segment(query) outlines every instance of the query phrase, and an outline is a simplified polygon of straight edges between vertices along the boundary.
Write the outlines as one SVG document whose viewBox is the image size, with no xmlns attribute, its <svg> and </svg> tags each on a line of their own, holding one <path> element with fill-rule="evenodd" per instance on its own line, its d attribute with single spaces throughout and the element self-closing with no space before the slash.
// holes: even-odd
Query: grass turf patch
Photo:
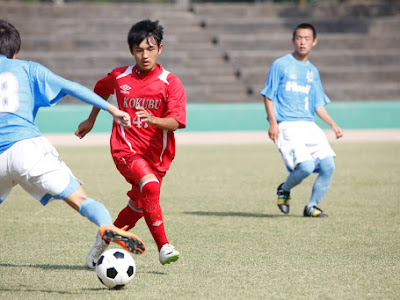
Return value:
<svg viewBox="0 0 400 300">
<path fill-rule="evenodd" d="M 143 219 L 132 230 L 146 242 L 147 252 L 141 256 L 134 256 L 137 264 L 137 277 L 122 291 L 109 291 L 101 285 L 94 272 L 85 268 L 86 255 L 95 239 L 96 227 L 60 201 L 52 202 L 45 209 L 19 187 L 15 188 L 0 208 L 1 239 L 0 250 L 0 299 L 96 299 L 103 297 L 135 297 L 145 299 L 242 299 L 246 297 L 250 299 L 396 299 L 400 298 L 399 267 L 399 240 L 400 226 L 399 209 L 400 143 L 355 143 L 351 144 L 334 144 L 336 169 L 330 189 L 320 205 L 330 216 L 326 219 L 302 218 L 302 211 L 308 201 L 315 175 L 313 174 L 291 192 L 291 212 L 288 216 L 281 214 L 276 205 L 276 188 L 288 175 L 274 145 L 179 146 L 175 160 L 163 183 L 161 197 L 167 236 L 181 254 L 180 261 L 163 267 L 158 261 L 157 249 Z M 129 186 L 115 168 L 107 147 L 90 147 L 86 148 L 58 147 L 61 156 L 77 177 L 85 182 L 84 188 L 89 195 L 105 204 L 114 218 L 126 204 Z"/>
</svg>

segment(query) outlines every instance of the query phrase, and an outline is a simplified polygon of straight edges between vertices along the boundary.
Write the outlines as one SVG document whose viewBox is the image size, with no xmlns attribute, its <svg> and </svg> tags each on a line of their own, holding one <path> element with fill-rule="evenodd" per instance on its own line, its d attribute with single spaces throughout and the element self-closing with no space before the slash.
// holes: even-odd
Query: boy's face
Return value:
<svg viewBox="0 0 400 300">
<path fill-rule="evenodd" d="M 317 39 L 314 39 L 312 29 L 307 28 L 305 29 L 300 28 L 296 30 L 296 34 L 292 41 L 294 45 L 295 48 L 295 52 L 300 56 L 308 56 L 308 55 L 313 47 L 317 44 Z"/>
<path fill-rule="evenodd" d="M 145 39 L 138 45 L 133 45 L 132 51 L 132 55 L 133 55 L 136 62 L 136 66 L 139 71 L 146 71 L 144 72 L 152 71 L 156 67 L 157 63 L 158 56 L 161 54 L 163 45 L 158 46 L 154 38 L 148 38 L 150 39 Z"/>
</svg>

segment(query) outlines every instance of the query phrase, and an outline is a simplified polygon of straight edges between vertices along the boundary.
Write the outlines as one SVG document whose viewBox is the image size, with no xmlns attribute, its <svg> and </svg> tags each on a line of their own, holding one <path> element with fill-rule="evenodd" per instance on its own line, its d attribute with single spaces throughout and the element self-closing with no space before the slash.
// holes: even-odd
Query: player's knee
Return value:
<svg viewBox="0 0 400 300">
<path fill-rule="evenodd" d="M 141 185 L 143 211 L 148 213 L 149 212 L 156 210 L 159 208 L 160 185 L 157 179 L 155 177 L 155 180 L 151 180 L 147 181 Z"/>
<path fill-rule="evenodd" d="M 75 209 L 78 210 L 82 203 L 89 198 L 81 186 L 79 189 L 75 191 L 67 197 L 64 200 L 64 201 Z"/>
<path fill-rule="evenodd" d="M 139 186 L 141 193 L 145 195 L 148 194 L 159 193 L 160 191 L 160 183 L 156 176 L 152 175 L 147 175 L 141 179 L 140 183 L 139 181 Z"/>
<path fill-rule="evenodd" d="M 160 193 L 160 186 L 159 181 L 155 178 L 151 179 L 150 179 L 141 184 L 140 189 L 143 195 L 149 197 L 158 196 Z"/>
<path fill-rule="evenodd" d="M 327 174 L 331 174 L 334 172 L 335 168 L 334 158 L 331 156 L 329 156 L 320 161 L 320 165 L 319 163 L 320 168 L 320 172 L 326 173 Z"/>
<path fill-rule="evenodd" d="M 302 173 L 303 177 L 306 177 L 313 173 L 314 169 L 315 169 L 315 165 L 313 161 L 312 160 L 308 160 L 303 162 L 302 162 L 298 164 L 296 168 L 298 169 L 298 171 Z"/>
</svg>

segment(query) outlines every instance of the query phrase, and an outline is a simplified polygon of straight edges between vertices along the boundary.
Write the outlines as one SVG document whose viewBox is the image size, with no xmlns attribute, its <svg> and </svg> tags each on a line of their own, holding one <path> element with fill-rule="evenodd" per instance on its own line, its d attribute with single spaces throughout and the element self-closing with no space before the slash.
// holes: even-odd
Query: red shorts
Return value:
<svg viewBox="0 0 400 300">
<path fill-rule="evenodd" d="M 157 178 L 161 187 L 162 180 L 166 173 L 167 172 L 161 172 L 152 167 L 144 157 L 140 155 L 132 155 L 132 156 L 120 158 L 121 159 L 114 158 L 114 162 L 117 168 L 121 174 L 132 186 L 131 190 L 127 193 L 128 197 L 132 200 L 137 208 L 141 208 L 142 206 L 140 199 L 141 193 L 139 185 L 139 181 L 145 176 L 150 174 L 154 174 Z"/>
</svg>

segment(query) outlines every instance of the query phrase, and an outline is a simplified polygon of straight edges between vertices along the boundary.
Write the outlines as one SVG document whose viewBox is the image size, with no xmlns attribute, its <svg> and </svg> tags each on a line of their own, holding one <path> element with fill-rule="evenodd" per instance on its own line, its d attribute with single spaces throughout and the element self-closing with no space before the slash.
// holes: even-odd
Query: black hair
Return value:
<svg viewBox="0 0 400 300">
<path fill-rule="evenodd" d="M 316 30 L 313 25 L 312 25 L 308 23 L 300 23 L 302 24 L 297 25 L 294 31 L 293 30 L 293 35 L 292 39 L 295 39 L 296 33 L 298 29 L 311 29 L 313 32 L 313 39 L 315 40 L 317 36 L 317 34 Z"/>
<path fill-rule="evenodd" d="M 19 52 L 21 46 L 21 42 L 20 35 L 17 29 L 10 23 L 5 20 L 1 19 L 0 20 L 0 54 L 4 55 L 11 59 L 15 54 Z"/>
<path fill-rule="evenodd" d="M 159 48 L 163 37 L 163 27 L 160 25 L 158 20 L 154 21 L 147 19 L 134 24 L 131 28 L 128 34 L 128 44 L 131 51 L 132 51 L 134 45 L 139 45 L 142 41 L 146 39 L 149 44 L 149 40 L 154 39 Z"/>
</svg>

